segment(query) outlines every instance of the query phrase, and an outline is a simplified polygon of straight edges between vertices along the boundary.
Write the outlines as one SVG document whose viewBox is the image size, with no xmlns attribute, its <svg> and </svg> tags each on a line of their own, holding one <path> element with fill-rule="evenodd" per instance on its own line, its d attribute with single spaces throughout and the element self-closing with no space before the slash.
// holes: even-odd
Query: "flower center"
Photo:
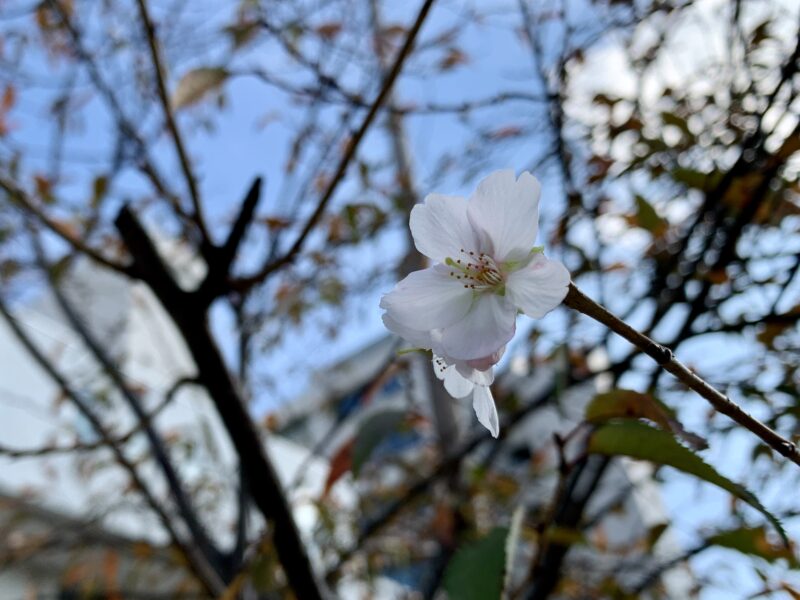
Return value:
<svg viewBox="0 0 800 600">
<path fill-rule="evenodd" d="M 445 264 L 451 267 L 450 276 L 463 281 L 464 287 L 477 291 L 495 291 L 502 294 L 504 282 L 503 272 L 493 258 L 484 253 L 477 254 L 473 251 L 460 250 L 462 258 L 454 260 L 449 257 L 445 259 Z"/>
</svg>

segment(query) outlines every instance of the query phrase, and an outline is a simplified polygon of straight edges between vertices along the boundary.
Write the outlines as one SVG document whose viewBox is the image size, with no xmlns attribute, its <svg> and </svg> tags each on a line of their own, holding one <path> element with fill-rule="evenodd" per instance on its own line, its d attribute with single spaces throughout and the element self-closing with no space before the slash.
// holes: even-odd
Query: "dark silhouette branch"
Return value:
<svg viewBox="0 0 800 600">
<path fill-rule="evenodd" d="M 199 381 L 213 401 L 240 459 L 240 463 L 249 484 L 249 492 L 257 508 L 273 526 L 273 540 L 289 584 L 299 598 L 311 600 L 322 600 L 325 596 L 324 590 L 318 582 L 275 469 L 265 450 L 259 433 L 249 414 L 235 382 L 208 328 L 207 307 L 191 293 L 183 291 L 172 278 L 148 235 L 130 208 L 125 206 L 114 221 L 134 260 L 134 268 L 137 275 L 150 286 L 174 321 L 182 335 L 196 365 Z"/>
<path fill-rule="evenodd" d="M 81 339 L 136 417 L 146 436 L 152 452 L 152 456 L 167 482 L 168 488 L 181 516 L 192 536 L 194 544 L 222 578 L 222 554 L 211 539 L 198 517 L 194 506 L 177 473 L 163 439 L 155 429 L 138 395 L 131 390 L 113 359 L 90 331 L 83 318 L 65 295 L 53 275 L 50 266 L 45 264 L 40 248 L 36 248 L 41 268 L 48 276 L 48 281 L 57 303 L 73 329 Z"/>
<path fill-rule="evenodd" d="M 208 268 L 208 272 L 197 293 L 198 299 L 207 304 L 226 291 L 228 281 L 234 261 L 248 229 L 253 219 L 261 194 L 262 180 L 258 176 L 253 182 L 240 206 L 239 212 L 230 230 L 228 237 L 222 246 L 207 245 L 205 255 Z"/>
</svg>

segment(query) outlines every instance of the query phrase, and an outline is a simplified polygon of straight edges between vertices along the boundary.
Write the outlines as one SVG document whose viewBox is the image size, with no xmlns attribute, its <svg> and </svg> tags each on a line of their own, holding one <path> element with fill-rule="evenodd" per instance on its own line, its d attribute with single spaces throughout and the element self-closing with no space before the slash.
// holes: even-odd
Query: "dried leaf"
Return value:
<svg viewBox="0 0 800 600">
<path fill-rule="evenodd" d="M 351 470 L 353 458 L 353 449 L 355 442 L 355 437 L 342 445 L 333 456 L 330 461 L 330 467 L 323 493 L 323 498 L 327 497 L 334 484 L 344 475 Z"/>
<path fill-rule="evenodd" d="M 181 79 L 173 95 L 171 102 L 175 109 L 179 109 L 195 103 L 199 101 L 209 93 L 217 89 L 226 81 L 230 74 L 226 69 L 219 67 L 201 67 L 190 71 Z"/>
</svg>

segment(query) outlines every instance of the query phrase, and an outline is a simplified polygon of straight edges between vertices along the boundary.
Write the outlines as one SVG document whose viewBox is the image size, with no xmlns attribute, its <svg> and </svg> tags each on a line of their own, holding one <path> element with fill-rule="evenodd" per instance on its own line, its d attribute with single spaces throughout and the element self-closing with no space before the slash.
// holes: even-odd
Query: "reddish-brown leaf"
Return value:
<svg viewBox="0 0 800 600">
<path fill-rule="evenodd" d="M 327 496 L 335 483 L 344 475 L 352 469 L 352 462 L 353 450 L 355 439 L 353 438 L 343 444 L 336 452 L 333 456 L 330 462 L 330 468 L 323 492 L 323 498 Z"/>
</svg>

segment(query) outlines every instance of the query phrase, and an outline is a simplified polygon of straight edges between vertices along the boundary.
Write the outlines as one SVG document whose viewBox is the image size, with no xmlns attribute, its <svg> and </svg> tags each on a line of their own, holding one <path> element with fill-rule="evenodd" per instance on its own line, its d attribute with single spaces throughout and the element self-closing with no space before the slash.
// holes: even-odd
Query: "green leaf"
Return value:
<svg viewBox="0 0 800 600">
<path fill-rule="evenodd" d="M 375 448 L 387 437 L 393 433 L 397 432 L 406 419 L 407 411 L 395 409 L 372 413 L 361 425 L 354 441 L 351 470 L 354 476 L 357 477 L 362 467 L 368 460 Z"/>
<path fill-rule="evenodd" d="M 102 175 L 95 178 L 93 182 L 93 186 L 91 202 L 91 206 L 96 208 L 104 198 L 108 190 L 108 176 Z"/>
<path fill-rule="evenodd" d="M 681 167 L 679 167 L 672 170 L 672 176 L 675 181 L 682 183 L 689 187 L 702 190 L 707 186 L 708 174 L 700 171 Z"/>
<path fill-rule="evenodd" d="M 444 587 L 450 599 L 467 600 L 497 600 L 502 596 L 506 556 L 506 541 L 509 536 L 509 529 L 499 527 L 494 529 L 484 538 L 462 545 L 449 562 L 444 575 Z"/>
<path fill-rule="evenodd" d="M 229 72 L 225 69 L 220 67 L 201 67 L 190 71 L 183 76 L 179 82 L 172 98 L 172 104 L 174 109 L 179 109 L 197 102 L 202 99 L 205 95 L 218 88 L 224 83 L 229 76 Z"/>
<path fill-rule="evenodd" d="M 665 111 L 660 114 L 664 125 L 671 125 L 676 127 L 681 130 L 681 132 L 689 138 L 692 138 L 692 134 L 688 126 L 686 119 L 676 114 Z"/>
<path fill-rule="evenodd" d="M 713 484 L 727 491 L 759 511 L 774 525 L 787 547 L 790 543 L 779 520 L 768 511 L 752 493 L 723 476 L 696 454 L 681 444 L 669 433 L 636 421 L 624 421 L 605 424 L 594 431 L 589 438 L 588 452 L 612 456 L 626 456 L 637 459 L 646 460 L 659 464 L 669 466 Z"/>
<path fill-rule="evenodd" d="M 720 182 L 724 175 L 722 171 L 716 170 L 707 173 L 688 168 L 678 167 L 671 171 L 672 178 L 677 182 L 685 185 L 690 188 L 693 188 L 705 191 L 715 188 Z"/>
<path fill-rule="evenodd" d="M 779 559 L 786 559 L 793 568 L 798 568 L 798 561 L 791 548 L 784 546 L 779 546 L 771 543 L 767 537 L 765 527 L 759 527 L 751 528 L 743 527 L 737 529 L 720 532 L 707 538 L 707 543 L 717 546 L 732 549 L 742 553 L 762 558 L 770 562 L 774 562 Z"/>
<path fill-rule="evenodd" d="M 252 40 L 261 28 L 259 21 L 241 21 L 224 28 L 224 30 L 229 36 L 234 50 L 240 49 Z"/>
<path fill-rule="evenodd" d="M 643 197 L 637 194 L 635 198 L 637 209 L 636 220 L 639 226 L 659 237 L 665 233 L 668 225 L 665 219 L 658 215 L 653 206 Z"/>
<path fill-rule="evenodd" d="M 596 425 L 617 419 L 647 419 L 666 431 L 670 431 L 682 439 L 695 449 L 703 449 L 707 447 L 707 442 L 701 437 L 686 430 L 676 418 L 672 409 L 650 394 L 643 394 L 629 389 L 616 389 L 608 392 L 596 395 L 585 408 L 585 420 Z"/>
</svg>

